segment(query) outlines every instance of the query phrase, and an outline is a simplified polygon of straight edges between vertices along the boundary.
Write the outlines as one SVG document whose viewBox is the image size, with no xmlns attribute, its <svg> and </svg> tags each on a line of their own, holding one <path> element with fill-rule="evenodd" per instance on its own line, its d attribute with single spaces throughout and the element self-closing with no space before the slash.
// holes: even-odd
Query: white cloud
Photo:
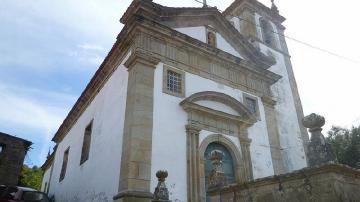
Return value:
<svg viewBox="0 0 360 202">
<path fill-rule="evenodd" d="M 69 110 L 69 106 L 74 103 L 75 97 L 70 95 L 59 93 L 49 92 L 39 89 L 30 89 L 32 88 L 10 86 L 0 83 L 0 97 L 1 95 L 0 104 L 0 120 L 3 124 L 7 123 L 21 127 L 33 128 L 33 129 L 42 131 L 43 138 L 50 140 L 52 136 L 57 129 Z"/>
</svg>

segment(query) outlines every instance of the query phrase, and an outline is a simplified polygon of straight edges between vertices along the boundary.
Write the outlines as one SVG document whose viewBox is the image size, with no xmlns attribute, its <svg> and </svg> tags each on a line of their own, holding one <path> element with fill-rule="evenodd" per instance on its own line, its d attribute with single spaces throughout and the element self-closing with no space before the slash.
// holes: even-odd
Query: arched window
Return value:
<svg viewBox="0 0 360 202">
<path fill-rule="evenodd" d="M 268 21 L 263 18 L 261 18 L 260 21 L 260 25 L 262 34 L 263 42 L 267 45 L 271 47 L 276 47 L 275 35 L 274 30 L 272 26 L 269 21 Z"/>
<path fill-rule="evenodd" d="M 204 154 L 205 164 L 205 181 L 206 191 L 208 188 L 208 178 L 210 173 L 212 169 L 212 162 L 209 158 L 210 153 L 215 150 L 219 150 L 223 152 L 224 156 L 222 162 L 222 167 L 227 180 L 227 184 L 235 183 L 236 179 L 235 180 L 234 166 L 234 162 L 232 156 L 227 148 L 221 144 L 214 142 L 208 145 L 206 149 Z M 210 201 L 209 195 L 208 197 L 207 195 L 206 200 L 206 201 Z"/>
</svg>

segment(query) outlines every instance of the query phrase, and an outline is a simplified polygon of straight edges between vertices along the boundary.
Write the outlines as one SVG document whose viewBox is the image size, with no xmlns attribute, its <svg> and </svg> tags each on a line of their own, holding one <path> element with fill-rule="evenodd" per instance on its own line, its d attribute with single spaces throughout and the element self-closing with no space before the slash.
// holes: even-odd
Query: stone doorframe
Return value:
<svg viewBox="0 0 360 202">
<path fill-rule="evenodd" d="M 207 145 L 213 142 L 219 142 L 229 149 L 233 156 L 235 162 L 236 183 L 241 183 L 253 179 L 250 152 L 250 147 L 251 139 L 248 138 L 247 128 L 254 124 L 257 120 L 242 103 L 232 97 L 222 93 L 211 91 L 206 91 L 204 92 L 196 93 L 183 100 L 180 104 L 184 110 L 188 113 L 188 124 L 186 125 L 187 141 L 187 172 L 188 202 L 202 202 L 206 200 L 204 161 L 204 153 Z M 195 102 L 204 100 L 211 101 L 224 104 L 236 111 L 239 115 L 235 115 L 209 108 L 198 104 Z M 218 135 L 212 135 L 208 137 L 200 144 L 199 141 L 199 135 L 201 130 L 205 130 L 213 132 Z M 241 146 L 241 152 L 227 137 L 217 134 L 223 134 L 233 136 L 238 138 Z"/>
</svg>

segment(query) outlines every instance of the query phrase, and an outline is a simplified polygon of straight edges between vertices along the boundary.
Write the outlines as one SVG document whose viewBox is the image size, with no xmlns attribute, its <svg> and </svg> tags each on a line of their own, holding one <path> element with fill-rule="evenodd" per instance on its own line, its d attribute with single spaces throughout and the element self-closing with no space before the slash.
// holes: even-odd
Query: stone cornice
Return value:
<svg viewBox="0 0 360 202">
<path fill-rule="evenodd" d="M 151 67 L 155 68 L 155 64 L 156 66 L 160 61 L 161 60 L 157 58 L 152 56 L 146 52 L 138 50 L 134 52 L 133 52 L 126 62 L 125 61 L 124 66 L 128 68 L 129 69 L 137 63 L 141 63 L 150 67 Z"/>
<path fill-rule="evenodd" d="M 232 66 L 238 70 L 243 69 L 265 80 L 271 84 L 276 83 L 281 77 L 281 76 L 270 71 L 257 66 L 252 64 L 248 62 L 216 48 L 212 47 L 207 44 L 179 32 L 157 22 L 150 19 L 139 16 L 134 16 L 129 23 L 129 25 L 127 34 L 133 36 L 137 35 L 141 37 L 141 33 L 145 33 L 150 36 L 157 40 L 161 39 L 166 41 L 168 43 L 166 45 L 174 44 L 176 46 L 182 46 L 183 49 L 190 49 L 208 57 L 215 61 L 226 63 L 226 66 L 230 67 Z M 132 48 L 138 48 L 145 49 L 149 51 L 153 51 L 150 44 L 144 44 L 146 43 L 151 43 L 144 40 L 146 39 L 142 39 Z M 163 50 L 158 50 L 162 53 L 163 53 Z M 124 36 L 119 37 L 124 39 Z"/>
<path fill-rule="evenodd" d="M 121 19 L 121 22 L 125 24 L 130 24 L 131 20 L 134 15 L 145 17 L 154 21 L 169 25 L 169 23 L 177 18 L 183 19 L 179 22 L 183 21 L 188 23 L 192 21 L 196 18 L 201 19 L 199 25 L 212 24 L 218 28 L 216 29 L 226 35 L 229 40 L 234 44 L 234 48 L 245 54 L 248 59 L 255 64 L 265 69 L 270 67 L 276 62 L 272 60 L 272 58 L 267 56 L 263 54 L 252 45 L 245 37 L 240 34 L 222 14 L 215 8 L 208 7 L 196 8 L 174 8 L 162 6 L 154 3 L 150 0 L 141 1 L 139 0 L 135 0 L 129 7 L 128 9 Z"/>
<path fill-rule="evenodd" d="M 282 26 L 282 23 L 287 19 L 278 13 L 274 12 L 269 8 L 263 4 L 257 1 L 249 0 L 235 0 L 223 13 L 223 15 L 228 16 L 232 16 L 241 9 L 245 9 L 246 8 L 251 10 L 252 11 L 258 11 L 260 14 L 274 22 L 276 25 L 283 29 L 286 28 Z"/>
</svg>

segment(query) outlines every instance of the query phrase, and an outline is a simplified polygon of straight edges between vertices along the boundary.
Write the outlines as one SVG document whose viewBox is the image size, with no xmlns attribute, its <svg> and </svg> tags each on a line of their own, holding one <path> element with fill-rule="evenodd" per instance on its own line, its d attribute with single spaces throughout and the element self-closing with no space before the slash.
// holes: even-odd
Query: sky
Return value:
<svg viewBox="0 0 360 202">
<path fill-rule="evenodd" d="M 0 11 L 0 131 L 32 141 L 34 143 L 24 162 L 29 165 L 42 165 L 48 152 L 54 145 L 51 139 L 73 105 L 109 51 L 123 25 L 118 21 L 132 0 L 24 0 L 1 0 Z M 288 19 L 284 23 L 287 29 L 285 35 L 337 54 L 341 57 L 314 49 L 287 38 L 287 40 L 305 116 L 313 112 L 323 115 L 326 119 L 324 134 L 333 125 L 348 127 L 360 124 L 360 96 L 358 89 L 360 85 L 360 29 L 357 21 L 360 17 L 358 10 L 360 2 L 353 0 L 332 1 L 324 0 L 275 0 L 281 14 Z M 167 6 L 180 7 L 198 7 L 202 5 L 193 0 L 154 0 L 154 2 Z M 234 0 L 207 0 L 208 4 L 223 10 Z M 270 6 L 270 0 L 259 0 L 264 4 Z"/>
</svg>

